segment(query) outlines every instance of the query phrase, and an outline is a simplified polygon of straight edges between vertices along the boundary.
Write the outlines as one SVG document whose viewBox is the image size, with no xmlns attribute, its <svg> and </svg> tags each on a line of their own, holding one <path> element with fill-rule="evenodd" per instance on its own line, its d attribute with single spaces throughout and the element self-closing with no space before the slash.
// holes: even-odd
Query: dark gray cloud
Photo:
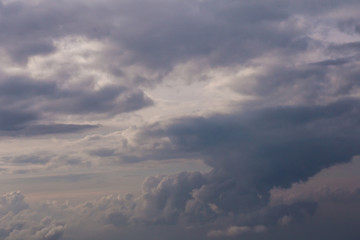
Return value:
<svg viewBox="0 0 360 240">
<path fill-rule="evenodd" d="M 12 121 L 9 125 L 3 125 L 4 129 L 0 131 L 0 135 L 5 136 L 14 136 L 16 137 L 23 136 L 21 137 L 42 135 L 59 134 L 64 134 L 75 133 L 96 128 L 100 126 L 96 125 L 76 124 L 57 124 L 35 125 L 14 125 Z M 5 116 L 9 118 L 9 115 Z"/>
<path fill-rule="evenodd" d="M 125 87 L 115 86 L 107 86 L 101 89 L 97 90 L 90 89 L 85 85 L 77 89 L 65 89 L 53 82 L 46 82 L 37 80 L 23 76 L 15 76 L 9 77 L 3 76 L 0 82 L 0 103 L 3 105 L 0 108 L 0 129 L 3 135 L 36 135 L 66 133 L 81 131 L 97 127 L 99 125 L 81 124 L 68 124 L 54 123 L 40 124 L 36 122 L 49 120 L 53 114 L 78 115 L 96 114 L 110 116 L 125 112 L 134 111 L 153 104 L 152 100 L 139 90 L 132 90 Z"/>
<path fill-rule="evenodd" d="M 338 25 L 339 29 L 347 33 L 353 34 L 355 33 L 360 34 L 360 20 L 359 18 L 355 18 L 353 17 L 339 22 Z"/>
<path fill-rule="evenodd" d="M 42 165 L 46 164 L 51 160 L 51 156 L 47 155 L 32 155 L 28 156 L 24 155 L 23 156 L 19 156 L 12 159 L 9 161 L 13 164 L 18 164 L 22 165 L 33 164 L 37 164 Z"/>
<path fill-rule="evenodd" d="M 50 82 L 38 81 L 34 79 L 24 76 L 10 76 L 2 75 L 0 84 L 1 84 L 0 96 L 3 101 L 7 100 L 9 98 L 12 100 L 20 99 L 21 100 L 26 100 L 30 99 L 34 97 L 39 97 L 43 96 L 50 97 L 51 95 L 55 95 L 58 91 L 56 83 Z"/>
<path fill-rule="evenodd" d="M 288 33 L 279 32 L 273 34 L 274 29 L 270 30 L 270 26 L 278 21 L 284 20 L 289 15 L 281 8 L 268 8 L 267 4 L 251 3 L 228 1 L 220 4 L 215 1 L 192 2 L 188 1 L 180 2 L 169 2 L 160 1 L 151 3 L 135 2 L 128 7 L 135 11 L 136 19 L 124 13 L 129 23 L 128 25 L 120 26 L 119 32 L 115 32 L 114 40 L 119 41 L 132 52 L 132 61 L 138 61 L 150 67 L 170 67 L 178 62 L 186 61 L 190 58 L 208 56 L 211 62 L 218 66 L 234 62 L 241 62 L 265 52 L 271 46 L 290 45 L 292 36 Z M 266 44 L 261 40 L 263 36 L 269 37 Z M 121 28 L 129 30 L 127 34 L 122 34 Z M 145 7 L 135 8 L 141 5 Z"/>
<path fill-rule="evenodd" d="M 298 213 L 306 210 L 308 205 L 301 205 L 297 214 L 295 210 L 270 209 L 262 212 L 265 207 L 269 204 L 270 190 L 275 187 L 290 187 L 292 183 L 306 180 L 323 169 L 339 163 L 350 161 L 353 156 L 359 154 L 359 133 L 356 129 L 360 119 L 359 110 L 360 104 L 358 99 L 349 99 L 322 106 L 294 106 L 270 108 L 259 110 L 249 110 L 236 115 L 216 115 L 205 118 L 198 117 L 178 119 L 166 125 L 158 124 L 149 126 L 138 132 L 135 142 L 139 143 L 134 159 L 138 161 L 151 159 L 158 160 L 165 156 L 169 158 L 201 158 L 214 169 L 208 173 L 200 174 L 181 175 L 169 177 L 150 178 L 144 183 L 142 201 L 137 208 L 141 210 L 141 203 L 146 207 L 140 211 L 144 219 L 148 218 L 152 221 L 159 222 L 175 223 L 184 217 L 190 222 L 215 221 L 218 217 L 233 214 L 241 216 L 237 221 L 259 221 L 267 215 L 276 222 L 288 211 L 295 220 Z M 158 148 L 142 148 L 142 142 L 151 144 Z M 125 161 L 129 161 L 132 153 L 124 150 Z M 164 138 L 169 139 L 167 147 L 160 147 Z M 314 206 L 310 204 L 310 213 L 314 211 Z M 278 218 L 271 217 L 277 212 Z"/>
<path fill-rule="evenodd" d="M 98 125 L 75 124 L 48 124 L 46 125 L 30 125 L 20 131 L 16 132 L 15 135 L 33 136 L 37 135 L 54 134 L 60 134 L 73 133 L 77 132 L 91 129 L 99 127 Z"/>
<path fill-rule="evenodd" d="M 293 3 L 289 5 L 281 1 L 252 1 L 251 3 L 235 1 L 227 1 L 220 3 L 216 1 L 156 1 L 150 2 L 136 1 L 75 2 L 65 1 L 57 3 L 43 1 L 38 5 L 19 2 L 4 4 L 1 9 L 2 15 L 1 28 L 7 31 L 0 40 L 3 46 L 7 46 L 9 54 L 16 60 L 22 61 L 30 56 L 38 54 L 45 54 L 56 50 L 49 40 L 74 35 L 82 35 L 94 39 L 105 39 L 109 40 L 111 50 L 110 61 L 118 59 L 125 50 L 131 54 L 126 63 L 140 63 L 152 68 L 162 69 L 171 67 L 178 63 L 197 57 L 208 57 L 210 62 L 215 65 L 223 65 L 234 63 L 245 62 L 254 57 L 276 49 L 287 50 L 291 52 L 307 49 L 306 33 L 295 25 L 284 28 L 280 25 L 294 14 L 310 10 L 321 11 L 331 8 L 335 8 L 333 2 L 327 2 L 316 8 L 312 2 L 311 8 Z"/>
<path fill-rule="evenodd" d="M 354 42 L 350 42 L 338 44 L 333 44 L 329 46 L 329 51 L 332 51 L 336 53 L 344 53 L 342 54 L 350 53 L 354 55 L 359 53 L 360 43 L 359 41 L 352 41 Z"/>
<path fill-rule="evenodd" d="M 31 136 L 53 134 L 61 134 L 74 133 L 91 129 L 97 128 L 99 125 L 73 124 L 48 124 L 44 125 L 28 124 L 27 120 L 21 118 L 27 113 L 18 113 L 14 114 L 4 111 L 3 117 L 0 117 L 1 120 L 2 128 L 0 131 L 0 135 L 5 136 Z"/>
<path fill-rule="evenodd" d="M 3 29 L 6 34 L 2 34 L 0 40 L 2 47 L 6 48 L 10 56 L 16 61 L 22 63 L 26 63 L 29 57 L 36 55 L 49 53 L 55 51 L 55 48 L 51 40 L 60 36 L 62 22 L 69 22 L 76 20 L 76 14 L 73 14 L 75 9 L 68 12 L 67 4 L 62 5 L 58 5 L 58 10 L 54 4 L 44 1 L 37 6 L 30 3 L 18 2 L 14 2 L 3 4 L 0 9 L 0 28 Z"/>
<path fill-rule="evenodd" d="M 91 150 L 90 149 L 89 154 L 94 156 L 101 157 L 108 157 L 116 155 L 115 153 L 115 149 L 105 148 L 98 148 L 100 149 Z"/>
<path fill-rule="evenodd" d="M 45 55 L 54 52 L 56 49 L 54 45 L 53 45 L 51 41 L 38 41 L 40 42 L 29 43 L 25 43 L 23 44 L 19 47 L 15 47 L 14 50 L 10 50 L 13 59 L 17 62 L 25 64 L 29 57 L 37 55 Z"/>
<path fill-rule="evenodd" d="M 74 91 L 68 91 L 60 92 L 58 96 L 60 98 L 53 102 L 55 103 L 49 105 L 46 110 L 56 112 L 61 112 L 69 114 L 85 114 L 94 113 L 112 115 L 137 110 L 152 104 L 152 100 L 143 93 L 144 92 L 138 91 L 132 92 L 132 91 L 122 87 L 110 86 L 99 90 L 91 92 L 91 90 L 86 91 L 82 90 Z"/>
<path fill-rule="evenodd" d="M 15 111 L 11 110 L 1 109 L 0 112 L 1 113 L 0 118 L 0 122 L 1 130 L 4 131 L 12 131 L 21 129 L 22 127 L 30 122 L 38 119 L 38 117 L 36 113 L 23 111 L 23 112 L 19 111 Z"/>
<path fill-rule="evenodd" d="M 247 77 L 246 81 L 252 83 L 247 85 L 240 81 L 232 81 L 231 86 L 234 91 L 256 97 L 258 100 L 256 104 L 252 104 L 251 107 L 257 106 L 289 105 L 287 104 L 303 105 L 326 104 L 340 98 L 346 98 L 359 91 L 359 83 L 357 80 L 359 76 L 358 66 L 359 64 L 359 49 L 355 50 L 357 43 L 344 44 L 344 45 L 331 46 L 327 49 L 337 49 L 342 54 L 336 54 L 334 58 L 327 59 L 317 62 L 307 64 L 289 65 L 281 61 L 280 64 L 275 64 L 268 68 L 253 76 Z"/>
<path fill-rule="evenodd" d="M 313 63 L 314 65 L 325 66 L 330 66 L 343 65 L 348 63 L 352 60 L 351 59 L 345 58 L 340 58 L 336 59 L 330 59 L 318 62 Z"/>
<path fill-rule="evenodd" d="M 0 39 L 3 46 L 7 46 L 9 53 L 13 59 L 22 62 L 33 55 L 48 53 L 55 50 L 49 39 L 57 38 L 75 34 L 97 39 L 110 39 L 114 50 L 120 54 L 122 50 L 119 46 L 131 51 L 129 62 L 139 62 L 151 67 L 164 68 L 193 57 L 211 55 L 215 64 L 225 64 L 225 62 L 243 60 L 249 57 L 259 54 L 270 46 L 291 45 L 293 34 L 276 30 L 277 34 L 270 30 L 272 23 L 286 19 L 289 15 L 284 7 L 275 8 L 271 7 L 272 3 L 254 2 L 250 3 L 227 1 L 221 4 L 214 1 L 186 1 L 182 2 L 174 1 L 170 2 L 156 1 L 149 3 L 145 1 L 107 1 L 103 3 L 68 2 L 54 3 L 46 1 L 40 3 L 41 8 L 35 4 L 31 4 L 19 2 L 4 4 L 1 9 L 2 15 L 1 28 L 6 30 L 5 36 Z M 268 37 L 268 44 L 264 45 L 263 36 Z M 253 43 L 253 47 L 248 48 L 249 43 Z M 247 32 L 246 37 L 242 32 Z"/>
<path fill-rule="evenodd" d="M 95 90 L 86 83 L 73 89 L 66 89 L 53 82 L 46 82 L 20 76 L 14 77 L 5 77 L 0 83 L 0 99 L 4 104 L 9 103 L 11 107 L 23 109 L 33 109 L 37 110 L 38 105 L 45 105 L 42 110 L 55 113 L 60 112 L 68 114 L 77 114 L 102 113 L 111 115 L 129 111 L 133 111 L 152 104 L 152 100 L 141 91 L 137 90 L 132 90 L 122 86 L 111 85 Z"/>
</svg>

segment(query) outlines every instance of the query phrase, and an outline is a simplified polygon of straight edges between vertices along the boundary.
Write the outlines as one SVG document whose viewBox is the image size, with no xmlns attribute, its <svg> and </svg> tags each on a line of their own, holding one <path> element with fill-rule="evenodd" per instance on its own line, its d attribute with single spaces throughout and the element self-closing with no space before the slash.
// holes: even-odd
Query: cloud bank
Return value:
<svg viewBox="0 0 360 240">
<path fill-rule="evenodd" d="M 359 154 L 360 90 L 360 33 L 359 2 L 350 0 L 338 2 L 324 0 L 320 2 L 274 0 L 268 1 L 164 0 L 48 1 L 4 1 L 0 2 L 0 145 L 0 176 L 4 178 L 53 179 L 70 178 L 62 186 L 78 181 L 88 187 L 95 183 L 94 174 L 105 176 L 114 169 L 133 168 L 150 164 L 154 167 L 178 161 L 187 164 L 201 160 L 210 170 L 189 171 L 149 176 L 143 181 L 140 193 L 108 196 L 78 204 L 47 202 L 32 203 L 26 200 L 26 191 L 4 192 L 0 199 L 0 238 L 5 240 L 26 239 L 42 240 L 103 239 L 237 239 L 308 239 L 358 239 L 360 235 L 356 222 L 360 186 L 348 184 L 343 189 L 321 188 L 319 192 L 308 193 L 314 179 L 326 169 L 341 164 L 353 164 Z M 348 179 L 351 171 L 347 169 L 339 178 Z M 326 181 L 322 174 L 317 181 Z"/>
</svg>

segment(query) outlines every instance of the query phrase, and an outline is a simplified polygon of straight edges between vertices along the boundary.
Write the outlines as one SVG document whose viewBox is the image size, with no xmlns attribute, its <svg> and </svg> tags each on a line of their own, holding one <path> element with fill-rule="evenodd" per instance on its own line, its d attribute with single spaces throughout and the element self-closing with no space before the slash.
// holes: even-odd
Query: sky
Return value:
<svg viewBox="0 0 360 240">
<path fill-rule="evenodd" d="M 316 240 L 360 239 L 360 87 L 360 4 L 358 0 L 251 0 L 0 0 L 0 240 L 169 240 L 228 240 Z"/>
</svg>

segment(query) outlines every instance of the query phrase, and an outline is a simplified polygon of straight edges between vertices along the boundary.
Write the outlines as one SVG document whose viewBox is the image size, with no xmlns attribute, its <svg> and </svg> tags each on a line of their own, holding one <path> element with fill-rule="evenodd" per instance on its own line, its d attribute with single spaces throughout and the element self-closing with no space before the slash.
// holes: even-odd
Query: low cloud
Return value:
<svg viewBox="0 0 360 240">
<path fill-rule="evenodd" d="M 194 240 L 200 237 L 219 238 L 232 238 L 237 237 L 261 239 L 275 239 L 279 237 L 290 236 L 288 232 L 289 227 L 299 234 L 303 234 L 301 227 L 310 220 L 320 229 L 319 233 L 327 237 L 327 232 L 322 229 L 328 225 L 326 216 L 339 223 L 342 229 L 346 217 L 342 216 L 341 219 L 333 219 L 332 211 L 326 212 L 321 211 L 328 206 L 321 201 L 305 203 L 300 199 L 290 204 L 286 203 L 264 207 L 250 213 L 237 215 L 214 211 L 214 205 L 208 209 L 205 216 L 204 207 L 202 212 L 197 212 L 199 218 L 189 218 L 191 200 L 196 198 L 195 190 L 203 187 L 204 176 L 199 173 L 183 173 L 171 176 L 165 176 L 151 177 L 144 181 L 141 195 L 137 196 L 129 195 L 110 195 L 94 200 L 74 205 L 67 202 L 59 203 L 52 201 L 28 204 L 23 194 L 19 192 L 6 193 L 0 197 L 0 233 L 4 239 L 9 240 L 22 238 L 35 240 L 56 239 L 72 240 L 77 239 L 97 239 L 105 236 L 109 239 L 115 239 L 122 235 L 134 238 L 141 237 L 145 232 L 152 233 L 150 239 L 154 240 L 161 236 L 173 237 L 178 240 L 185 235 Z M 350 213 L 348 209 L 338 209 L 343 201 L 352 205 L 358 201 L 358 197 L 347 197 L 342 199 L 338 198 L 334 203 L 339 204 L 334 206 L 342 214 Z M 355 218 L 355 214 L 348 214 L 349 219 Z M 335 193 L 329 192 L 329 196 Z"/>
<path fill-rule="evenodd" d="M 0 237 L 5 240 L 27 239 L 34 240 L 56 240 L 61 239 L 65 229 L 65 225 L 57 222 L 52 217 L 43 217 L 37 212 L 30 208 L 28 204 L 24 201 L 24 196 L 20 191 L 3 194 L 0 198 Z M 40 217 L 40 221 L 36 220 Z"/>
<path fill-rule="evenodd" d="M 211 238 L 230 237 L 234 237 L 248 233 L 261 233 L 267 231 L 267 229 L 265 226 L 259 225 L 257 226 L 252 227 L 244 226 L 231 226 L 225 230 L 213 230 L 209 232 L 207 236 Z"/>
</svg>

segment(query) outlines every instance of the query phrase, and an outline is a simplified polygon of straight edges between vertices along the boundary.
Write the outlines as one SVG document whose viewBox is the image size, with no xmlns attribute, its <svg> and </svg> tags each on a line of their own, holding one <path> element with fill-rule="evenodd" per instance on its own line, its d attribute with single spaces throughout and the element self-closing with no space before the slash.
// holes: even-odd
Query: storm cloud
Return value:
<svg viewBox="0 0 360 240">
<path fill-rule="evenodd" d="M 192 218 L 214 219 L 216 212 L 224 214 L 242 214 L 257 211 L 267 206 L 272 188 L 279 187 L 286 188 L 299 181 L 305 181 L 323 169 L 339 163 L 348 162 L 355 156 L 359 154 L 359 134 L 356 129 L 359 121 L 359 100 L 349 99 L 324 106 L 311 106 L 281 107 L 247 112 L 237 115 L 217 115 L 206 118 L 186 118 L 176 120 L 165 126 L 156 124 L 138 132 L 136 137 L 128 142 L 134 142 L 140 144 L 119 150 L 119 156 L 121 160 L 121 153 L 125 154 L 125 161 L 131 160 L 131 150 L 128 154 L 126 150 L 137 149 L 134 161 L 154 159 L 159 159 L 161 155 L 170 158 L 201 158 L 214 169 L 208 173 L 198 175 L 196 182 L 184 185 L 180 184 L 183 177 L 179 175 L 168 183 L 167 177 L 155 178 L 149 178 L 144 184 L 145 193 L 149 191 L 150 195 L 144 194 L 144 201 L 156 192 L 156 198 L 161 198 L 152 203 L 147 203 L 149 210 L 154 211 L 158 208 L 151 204 L 160 204 L 161 214 L 157 213 L 152 219 L 159 215 L 168 218 L 168 208 L 172 210 L 174 215 L 180 208 L 182 213 Z M 114 155 L 114 151 L 104 153 L 98 151 L 98 156 L 107 157 Z M 181 197 L 170 194 L 170 191 L 181 191 Z M 172 203 L 173 199 L 177 199 L 179 205 L 168 207 Z M 151 146 L 157 146 L 157 151 L 153 148 L 147 148 L 147 143 Z M 210 216 L 200 216 L 207 212 Z M 215 211 L 209 204 L 214 204 Z M 148 190 L 147 184 L 153 187 Z M 166 195 L 162 195 L 162 191 L 166 191 Z M 164 143 L 162 139 L 169 139 Z M 181 203 L 180 198 L 185 198 Z"/>
</svg>

